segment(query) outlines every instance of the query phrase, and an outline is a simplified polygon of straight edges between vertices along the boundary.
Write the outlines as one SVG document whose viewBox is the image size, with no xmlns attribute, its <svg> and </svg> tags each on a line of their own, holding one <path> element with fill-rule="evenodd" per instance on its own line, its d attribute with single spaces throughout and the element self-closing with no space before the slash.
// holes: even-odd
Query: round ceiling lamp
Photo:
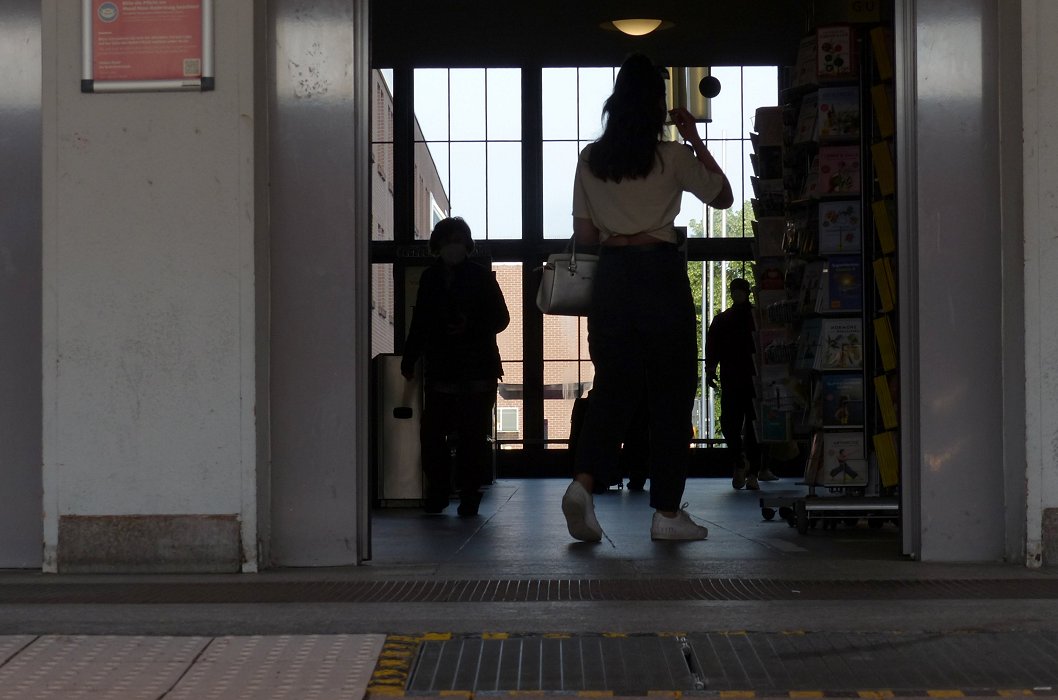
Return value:
<svg viewBox="0 0 1058 700">
<path fill-rule="evenodd" d="M 641 36 L 646 35 L 658 29 L 666 29 L 674 25 L 670 22 L 659 19 L 635 18 L 613 20 L 602 25 L 605 28 L 618 30 L 625 34 L 632 36 Z"/>
</svg>

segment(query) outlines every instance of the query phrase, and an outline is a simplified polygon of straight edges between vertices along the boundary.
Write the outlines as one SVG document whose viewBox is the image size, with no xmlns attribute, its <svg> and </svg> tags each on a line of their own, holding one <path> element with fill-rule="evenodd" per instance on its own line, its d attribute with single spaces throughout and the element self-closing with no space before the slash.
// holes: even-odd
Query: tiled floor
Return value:
<svg viewBox="0 0 1058 700">
<path fill-rule="evenodd" d="M 597 544 L 576 543 L 568 536 L 559 503 L 568 481 L 559 479 L 531 480 L 499 480 L 483 499 L 479 518 L 461 519 L 455 516 L 455 503 L 442 515 L 426 515 L 415 509 L 389 509 L 377 511 L 373 521 L 374 548 L 370 568 L 389 572 L 418 572 L 449 577 L 465 577 L 476 571 L 497 576 L 532 575 L 592 577 L 713 575 L 723 573 L 775 576 L 824 575 L 846 570 L 856 561 L 867 574 L 880 569 L 888 570 L 902 562 L 900 530 L 891 524 L 879 529 L 868 528 L 866 523 L 825 532 L 820 528 L 802 536 L 779 517 L 766 521 L 759 505 L 760 496 L 802 496 L 806 491 L 791 479 L 764 483 L 760 492 L 732 489 L 727 479 L 690 479 L 685 492 L 686 510 L 710 529 L 709 539 L 703 542 L 673 543 L 652 542 L 648 536 L 652 511 L 647 493 L 613 489 L 595 498 L 596 512 L 608 538 Z"/>
<path fill-rule="evenodd" d="M 902 697 L 901 693 L 954 697 L 961 692 L 994 696 L 1012 693 L 1050 696 L 1057 649 L 1058 571 L 1029 570 L 1018 564 L 937 564 L 912 561 L 901 554 L 901 532 L 893 523 L 874 529 L 862 522 L 800 533 L 781 519 L 763 519 L 759 497 L 804 493 L 792 480 L 764 484 L 761 492 L 733 491 L 725 479 L 691 479 L 686 490 L 687 510 L 711 529 L 708 541 L 663 544 L 650 541 L 648 494 L 613 490 L 596 498 L 597 514 L 609 538 L 595 545 L 571 541 L 559 508 L 566 479 L 501 480 L 490 488 L 477 518 L 424 514 L 418 509 L 382 509 L 373 516 L 374 557 L 362 567 L 268 571 L 252 576 L 126 577 L 54 577 L 28 573 L 0 573 L 0 647 L 0 698 L 262 698 L 361 697 L 371 668 L 377 695 L 402 693 L 423 640 L 449 639 L 459 648 L 505 639 L 542 649 L 555 639 L 592 640 L 681 635 L 693 686 L 722 697 Z M 510 586 L 545 581 L 566 585 L 612 582 L 636 594 L 616 597 L 402 598 L 385 594 L 360 602 L 340 594 L 353 584 L 402 591 L 401 582 L 459 586 L 482 581 Z M 744 585 L 755 595 L 670 596 L 663 582 L 716 581 L 728 590 Z M 849 584 L 842 596 L 798 595 L 797 581 Z M 37 602 L 24 592 L 36 587 L 72 593 Z M 924 583 L 951 585 L 952 594 L 917 596 Z M 295 592 L 280 602 L 252 593 L 277 587 Z M 186 593 L 190 590 L 230 591 L 209 603 Z M 449 687 L 459 695 L 502 690 L 499 686 Z M 742 645 L 746 655 L 706 654 Z M 297 598 L 300 583 L 317 597 Z M 98 590 L 120 591 L 97 600 Z"/>
</svg>

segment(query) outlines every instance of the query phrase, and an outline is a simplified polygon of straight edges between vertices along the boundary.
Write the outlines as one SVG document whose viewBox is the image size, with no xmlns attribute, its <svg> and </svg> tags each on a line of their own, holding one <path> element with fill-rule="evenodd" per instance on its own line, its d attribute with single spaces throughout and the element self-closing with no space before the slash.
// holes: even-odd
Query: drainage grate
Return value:
<svg viewBox="0 0 1058 700">
<path fill-rule="evenodd" d="M 80 604 L 159 604 L 321 602 L 372 603 L 416 603 L 577 601 L 796 600 L 1027 599 L 1058 599 L 1058 579 L 869 580 L 865 581 L 731 578 L 658 579 L 538 579 L 339 581 L 281 582 L 248 578 L 245 582 L 163 583 L 63 583 L 8 584 L 0 586 L 0 603 L 17 604 L 75 603 Z"/>
<path fill-rule="evenodd" d="M 497 638 L 456 637 L 446 640 L 424 641 L 407 686 L 410 693 L 437 694 L 453 691 L 491 692 L 500 691 L 577 691 L 608 690 L 617 695 L 643 695 L 654 689 L 703 689 L 688 666 L 683 638 L 646 635 L 622 637 L 599 635 L 556 636 L 501 636 Z"/>
<path fill-rule="evenodd" d="M 735 692 L 751 691 L 757 696 L 787 696 L 801 692 L 847 692 L 850 697 L 884 697 L 893 692 L 905 695 L 937 696 L 938 692 L 965 695 L 1011 695 L 1011 689 L 1048 694 L 1058 687 L 1058 633 L 1019 632 L 938 634 L 924 633 L 770 633 L 716 632 L 675 635 L 467 635 L 423 640 L 403 691 L 410 695 L 436 695 L 473 693 L 594 692 L 617 696 L 640 696 L 654 693 Z"/>
</svg>

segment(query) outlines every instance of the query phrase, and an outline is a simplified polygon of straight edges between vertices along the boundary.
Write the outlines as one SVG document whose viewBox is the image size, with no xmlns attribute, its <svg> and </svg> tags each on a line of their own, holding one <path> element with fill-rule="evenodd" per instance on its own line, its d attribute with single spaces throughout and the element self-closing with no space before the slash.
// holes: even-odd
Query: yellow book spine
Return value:
<svg viewBox="0 0 1058 700">
<path fill-rule="evenodd" d="M 886 269 L 888 266 L 888 258 L 883 257 L 877 259 L 873 262 L 874 274 L 877 289 L 879 295 L 880 311 L 887 313 L 892 311 L 895 306 L 895 295 L 894 290 L 891 284 L 891 276 Z"/>
<path fill-rule="evenodd" d="M 897 363 L 897 352 L 895 340 L 889 318 L 888 316 L 880 316 L 874 320 L 874 324 L 876 340 L 882 362 L 883 369 L 888 372 L 896 369 Z"/>
<path fill-rule="evenodd" d="M 873 435 L 873 441 L 879 469 L 880 480 L 883 487 L 892 487 L 899 484 L 899 455 L 896 438 L 896 433 L 889 431 Z"/>
<path fill-rule="evenodd" d="M 893 77 L 893 65 L 892 58 L 889 46 L 889 34 L 885 27 L 876 27 L 869 32 L 869 34 L 879 78 L 882 80 L 891 80 Z"/>
<path fill-rule="evenodd" d="M 888 200 L 877 200 L 872 203 L 872 212 L 874 220 L 876 233 L 882 252 L 888 254 L 895 252 L 895 238 L 892 223 L 892 214 Z"/>
<path fill-rule="evenodd" d="M 895 191 L 895 170 L 889 141 L 880 141 L 872 145 L 871 149 L 874 168 L 881 194 L 885 196 L 892 196 Z"/>
<path fill-rule="evenodd" d="M 881 414 L 883 426 L 888 430 L 896 428 L 898 424 L 897 413 L 889 388 L 888 379 L 885 375 L 880 375 L 874 378 L 875 391 Z"/>
<path fill-rule="evenodd" d="M 875 116 L 878 126 L 880 135 L 884 138 L 889 138 L 895 133 L 895 126 L 893 112 L 889 95 L 890 86 L 883 84 L 876 84 L 871 89 L 871 93 Z"/>
</svg>

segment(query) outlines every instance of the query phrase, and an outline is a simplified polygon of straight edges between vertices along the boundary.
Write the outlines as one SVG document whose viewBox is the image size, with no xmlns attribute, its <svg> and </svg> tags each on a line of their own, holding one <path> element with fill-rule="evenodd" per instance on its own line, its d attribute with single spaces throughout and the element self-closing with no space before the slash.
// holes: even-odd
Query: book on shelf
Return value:
<svg viewBox="0 0 1058 700">
<path fill-rule="evenodd" d="M 797 301 L 789 299 L 785 290 L 763 290 L 757 289 L 756 294 L 757 305 L 755 310 L 758 328 L 783 326 L 793 322 L 794 318 L 793 307 Z"/>
<path fill-rule="evenodd" d="M 750 159 L 754 174 L 762 178 L 766 179 L 783 178 L 783 173 L 782 153 L 780 148 L 774 147 L 761 147 L 756 152 L 750 153 Z"/>
<path fill-rule="evenodd" d="M 883 12 L 884 3 L 876 2 L 872 0 L 814 0 L 813 5 L 813 15 L 817 24 L 837 24 L 841 23 L 856 24 L 876 24 L 882 21 L 886 15 Z"/>
<path fill-rule="evenodd" d="M 799 45 L 792 82 L 792 87 L 798 87 L 815 84 L 817 80 L 817 47 L 815 34 L 811 34 L 802 38 Z"/>
<path fill-rule="evenodd" d="M 893 224 L 895 220 L 895 205 L 892 199 L 882 199 L 872 202 L 872 214 L 874 219 L 876 235 L 882 254 L 892 254 L 895 250 L 895 238 Z"/>
<path fill-rule="evenodd" d="M 780 410 L 791 411 L 801 408 L 805 402 L 804 390 L 801 381 L 790 373 L 789 365 L 761 365 L 758 377 L 758 390 L 761 404 Z"/>
<path fill-rule="evenodd" d="M 754 274 L 756 285 L 758 291 L 773 290 L 785 290 L 784 262 L 783 258 L 773 257 L 766 258 L 758 258 L 753 265 Z"/>
<path fill-rule="evenodd" d="M 892 264 L 889 256 L 883 256 L 873 260 L 874 277 L 878 293 L 879 305 L 878 310 L 884 313 L 894 311 L 896 300 L 896 287 Z"/>
<path fill-rule="evenodd" d="M 860 99 L 858 86 L 841 86 L 839 87 L 821 87 L 818 91 L 816 102 L 817 108 L 814 129 L 814 139 L 822 142 L 838 140 L 857 140 L 860 135 Z"/>
<path fill-rule="evenodd" d="M 884 138 L 891 138 L 895 132 L 895 127 L 893 107 L 894 101 L 892 84 L 876 84 L 871 89 L 871 96 L 874 113 L 880 136 Z"/>
<path fill-rule="evenodd" d="M 819 476 L 823 486 L 834 487 L 866 486 L 868 477 L 867 462 L 865 452 L 865 442 L 863 433 L 859 431 L 823 431 L 823 458 Z"/>
<path fill-rule="evenodd" d="M 888 314 L 877 317 L 874 321 L 875 336 L 883 370 L 887 372 L 896 369 L 898 354 L 894 334 Z"/>
<path fill-rule="evenodd" d="M 805 264 L 801 280 L 799 296 L 799 308 L 802 314 L 811 313 L 818 310 L 819 301 L 824 284 L 823 279 L 825 268 L 825 260 L 813 260 Z"/>
<path fill-rule="evenodd" d="M 782 411 L 768 406 L 760 405 L 758 409 L 758 420 L 754 422 L 758 440 L 762 442 L 786 442 L 792 438 L 791 422 L 791 414 L 787 411 Z"/>
<path fill-rule="evenodd" d="M 797 349 L 794 365 L 796 369 L 809 370 L 818 369 L 821 356 L 819 352 L 820 342 L 820 337 L 822 333 L 822 318 L 809 318 L 802 322 L 798 336 Z"/>
<path fill-rule="evenodd" d="M 768 216 L 781 216 L 784 210 L 785 200 L 784 182 L 782 178 L 763 179 L 756 176 L 749 176 L 755 199 L 758 204 L 756 211 L 761 211 L 757 218 Z"/>
<path fill-rule="evenodd" d="M 874 143 L 871 148 L 872 158 L 875 175 L 877 179 L 879 191 L 883 196 L 892 196 L 895 191 L 895 170 L 890 141 L 884 140 Z"/>
<path fill-rule="evenodd" d="M 858 74 L 856 39 L 853 27 L 849 25 L 831 25 L 818 27 L 816 34 L 816 62 L 817 77 L 821 80 L 844 79 L 855 79 Z"/>
<path fill-rule="evenodd" d="M 757 357 L 761 366 L 768 365 L 788 365 L 793 361 L 796 349 L 796 341 L 785 327 L 765 327 L 756 331 L 757 348 Z"/>
<path fill-rule="evenodd" d="M 813 211 L 808 207 L 802 207 L 789 212 L 784 222 L 786 222 L 784 249 L 799 256 L 812 256 L 818 252 L 818 220 Z"/>
<path fill-rule="evenodd" d="M 863 379 L 861 373 L 846 373 L 823 373 L 821 381 L 822 392 L 821 401 L 821 415 L 824 428 L 840 428 L 863 427 L 865 414 Z"/>
<path fill-rule="evenodd" d="M 756 258 L 769 257 L 781 257 L 785 255 L 784 242 L 786 234 L 786 219 L 782 216 L 759 217 L 752 222 L 754 234 L 754 254 Z"/>
<path fill-rule="evenodd" d="M 765 106 L 756 108 L 753 121 L 754 130 L 759 136 L 759 145 L 763 147 L 777 147 L 782 145 L 784 127 L 783 122 L 783 106 Z"/>
<path fill-rule="evenodd" d="M 829 312 L 829 270 L 824 266 L 820 279 L 819 291 L 815 299 L 815 305 L 813 311 L 817 313 Z"/>
<path fill-rule="evenodd" d="M 820 254 L 855 252 L 861 250 L 861 225 L 860 204 L 858 200 L 829 200 L 818 203 L 818 221 L 819 243 L 818 250 Z"/>
<path fill-rule="evenodd" d="M 893 63 L 892 58 L 893 32 L 887 27 L 879 26 L 872 29 L 868 32 L 878 78 L 884 81 L 893 79 Z"/>
<path fill-rule="evenodd" d="M 816 362 L 818 370 L 838 370 L 859 369 L 863 367 L 863 343 L 862 320 L 858 318 L 824 318 L 822 322 Z"/>
<path fill-rule="evenodd" d="M 829 145 L 820 146 L 818 156 L 818 178 L 817 191 L 818 195 L 856 194 L 860 193 L 860 147 L 856 145 Z"/>
<path fill-rule="evenodd" d="M 823 443 L 823 432 L 816 431 L 812 433 L 805 469 L 804 478 L 804 483 L 808 485 L 818 485 L 820 482 L 819 478 L 823 461 L 824 444 Z"/>
<path fill-rule="evenodd" d="M 886 431 L 873 435 L 873 442 L 878 466 L 881 485 L 886 488 L 890 488 L 899 485 L 899 447 L 896 433 L 892 431 Z"/>
<path fill-rule="evenodd" d="M 888 375 L 882 374 L 874 378 L 875 395 L 878 403 L 883 427 L 889 430 L 896 428 L 898 424 L 898 411 L 896 403 L 895 391 L 893 391 L 896 375 Z"/>
<path fill-rule="evenodd" d="M 817 130 L 816 125 L 818 114 L 818 92 L 814 91 L 806 94 L 802 97 L 793 141 L 794 144 L 809 143 L 817 140 Z"/>
<path fill-rule="evenodd" d="M 828 258 L 827 271 L 827 289 L 828 293 L 826 310 L 832 312 L 851 312 L 861 310 L 863 301 L 863 278 L 862 261 L 859 255 L 835 255 Z"/>
</svg>

